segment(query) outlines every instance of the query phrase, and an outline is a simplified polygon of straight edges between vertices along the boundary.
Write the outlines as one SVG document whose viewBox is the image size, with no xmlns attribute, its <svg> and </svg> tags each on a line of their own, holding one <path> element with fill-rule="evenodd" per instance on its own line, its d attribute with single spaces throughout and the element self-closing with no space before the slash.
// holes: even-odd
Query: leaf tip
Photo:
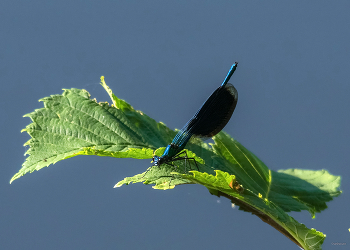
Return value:
<svg viewBox="0 0 350 250">
<path fill-rule="evenodd" d="M 116 184 L 115 184 L 113 188 L 117 188 L 122 186 L 124 184 L 119 182 Z"/>
<path fill-rule="evenodd" d="M 9 183 L 12 184 L 12 182 L 22 176 L 24 175 L 19 175 L 19 173 L 17 173 L 11 178 Z"/>
</svg>

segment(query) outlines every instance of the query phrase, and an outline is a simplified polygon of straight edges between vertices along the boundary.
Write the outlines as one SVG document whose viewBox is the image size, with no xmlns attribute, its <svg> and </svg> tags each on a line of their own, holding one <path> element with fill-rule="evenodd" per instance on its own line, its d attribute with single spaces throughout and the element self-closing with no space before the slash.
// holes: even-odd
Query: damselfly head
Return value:
<svg viewBox="0 0 350 250">
<path fill-rule="evenodd" d="M 157 156 L 153 156 L 152 160 L 153 164 L 153 166 L 160 166 L 161 164 L 161 157 Z"/>
</svg>

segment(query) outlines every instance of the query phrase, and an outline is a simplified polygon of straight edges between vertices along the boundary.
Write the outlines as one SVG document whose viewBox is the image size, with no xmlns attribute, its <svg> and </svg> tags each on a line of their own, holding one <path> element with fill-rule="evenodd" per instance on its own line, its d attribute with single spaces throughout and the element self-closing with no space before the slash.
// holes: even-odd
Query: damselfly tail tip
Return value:
<svg viewBox="0 0 350 250">
<path fill-rule="evenodd" d="M 236 67 L 237 69 L 238 64 L 237 60 L 231 67 L 231 71 L 235 69 Z"/>
</svg>

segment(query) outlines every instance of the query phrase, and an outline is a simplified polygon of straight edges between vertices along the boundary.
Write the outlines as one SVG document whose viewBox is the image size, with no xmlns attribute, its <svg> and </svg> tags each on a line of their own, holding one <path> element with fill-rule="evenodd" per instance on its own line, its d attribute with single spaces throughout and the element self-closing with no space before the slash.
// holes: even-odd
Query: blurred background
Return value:
<svg viewBox="0 0 350 250">
<path fill-rule="evenodd" d="M 333 174 L 342 176 L 342 195 L 328 204 L 329 208 L 312 219 L 308 212 L 290 213 L 298 221 L 327 235 L 323 249 L 347 249 L 334 243 L 350 244 L 349 197 L 349 124 L 350 62 L 349 1 L 82 1 L 17 1 L 1 0 L 0 5 L 0 35 L 1 127 L 0 222 L 0 244 L 3 249 L 274 249 L 299 249 L 294 243 L 255 216 L 232 208 L 228 200 L 210 195 L 207 189 L 198 185 L 184 185 L 169 191 L 154 190 L 149 186 L 136 184 L 113 189 L 114 184 L 125 177 L 142 172 L 150 166 L 150 160 L 123 159 L 89 156 L 74 157 L 20 178 L 10 185 L 9 181 L 25 160 L 23 144 L 30 138 L 27 133 L 19 133 L 31 120 L 22 116 L 44 106 L 38 99 L 54 94 L 61 94 L 63 88 L 84 88 L 99 101 L 111 101 L 99 82 L 101 74 L 117 96 L 129 102 L 132 106 L 173 129 L 182 127 L 223 80 L 232 63 L 238 60 L 239 66 L 230 81 L 239 91 L 239 101 L 233 116 L 224 130 L 253 152 L 271 169 L 303 168 L 315 170 L 326 169 Z"/>
</svg>

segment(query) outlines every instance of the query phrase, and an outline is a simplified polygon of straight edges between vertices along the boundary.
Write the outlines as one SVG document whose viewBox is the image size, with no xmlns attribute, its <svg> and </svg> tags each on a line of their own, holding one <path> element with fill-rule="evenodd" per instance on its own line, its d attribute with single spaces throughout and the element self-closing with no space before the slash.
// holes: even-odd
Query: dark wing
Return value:
<svg viewBox="0 0 350 250">
<path fill-rule="evenodd" d="M 196 113 L 178 133 L 175 137 L 172 143 L 176 144 L 180 147 L 186 144 L 191 137 L 194 136 L 205 138 L 209 138 L 215 135 L 223 129 L 230 119 L 235 108 L 237 103 L 238 97 L 238 92 L 232 84 L 229 83 L 216 89 L 213 93 Z"/>
</svg>

